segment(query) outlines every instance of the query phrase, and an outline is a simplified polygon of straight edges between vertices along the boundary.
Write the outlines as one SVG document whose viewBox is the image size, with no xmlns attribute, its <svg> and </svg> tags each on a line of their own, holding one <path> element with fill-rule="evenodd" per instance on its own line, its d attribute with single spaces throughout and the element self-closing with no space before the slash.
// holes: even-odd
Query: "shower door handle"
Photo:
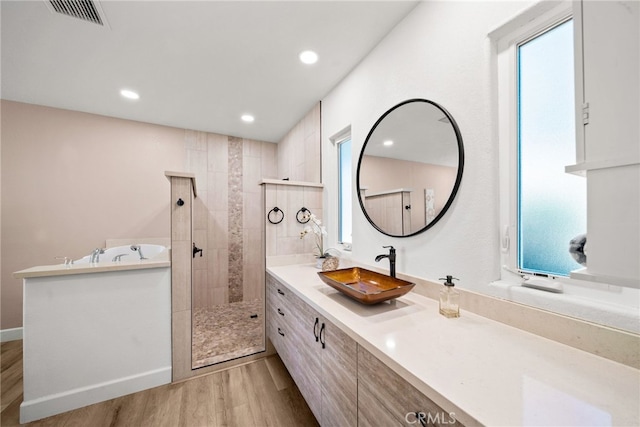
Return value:
<svg viewBox="0 0 640 427">
<path fill-rule="evenodd" d="M 197 253 L 199 252 L 201 258 L 203 255 L 203 249 L 201 248 L 197 248 L 194 242 L 193 244 L 193 258 L 195 258 Z"/>
</svg>

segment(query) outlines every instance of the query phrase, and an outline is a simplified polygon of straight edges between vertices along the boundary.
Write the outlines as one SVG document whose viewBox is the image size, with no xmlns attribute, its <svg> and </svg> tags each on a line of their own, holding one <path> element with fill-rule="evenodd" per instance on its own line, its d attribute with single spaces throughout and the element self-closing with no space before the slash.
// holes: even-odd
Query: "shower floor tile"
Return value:
<svg viewBox="0 0 640 427">
<path fill-rule="evenodd" d="M 192 368 L 198 368 L 256 353 L 265 350 L 264 300 L 258 300 L 237 302 L 208 308 L 194 308 L 192 322 Z M 250 317 L 257 314 L 256 318 Z"/>
</svg>

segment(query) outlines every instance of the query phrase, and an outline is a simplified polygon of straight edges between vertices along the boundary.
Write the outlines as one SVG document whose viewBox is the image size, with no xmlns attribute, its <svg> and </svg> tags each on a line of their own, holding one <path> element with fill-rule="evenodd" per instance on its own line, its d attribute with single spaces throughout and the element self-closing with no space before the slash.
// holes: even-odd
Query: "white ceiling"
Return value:
<svg viewBox="0 0 640 427">
<path fill-rule="evenodd" d="M 109 24 L 104 27 L 52 12 L 43 0 L 19 1 L 1 0 L 1 97 L 5 99 L 171 126 L 276 142 L 364 58 L 387 33 L 415 7 L 417 1 L 116 1 L 104 0 L 99 3 Z M 321 59 L 313 66 L 301 64 L 297 55 L 304 49 L 315 49 Z M 119 92 L 123 87 L 139 92 L 141 99 L 135 102 L 121 98 Z M 256 121 L 248 125 L 239 119 L 244 112 L 256 116 Z"/>
</svg>

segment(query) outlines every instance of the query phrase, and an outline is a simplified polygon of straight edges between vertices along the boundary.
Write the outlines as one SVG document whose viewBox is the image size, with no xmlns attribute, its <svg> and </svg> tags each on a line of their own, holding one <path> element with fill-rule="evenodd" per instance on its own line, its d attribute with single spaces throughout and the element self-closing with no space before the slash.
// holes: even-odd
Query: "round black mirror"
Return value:
<svg viewBox="0 0 640 427">
<path fill-rule="evenodd" d="M 461 133 L 455 121 L 446 109 L 434 102 L 423 99 L 411 99 L 392 107 L 377 120 L 368 134 L 359 157 L 356 180 L 359 203 L 368 221 L 380 232 L 393 237 L 406 237 L 418 234 L 432 227 L 446 212 L 454 200 L 461 181 L 464 163 L 464 151 Z"/>
</svg>

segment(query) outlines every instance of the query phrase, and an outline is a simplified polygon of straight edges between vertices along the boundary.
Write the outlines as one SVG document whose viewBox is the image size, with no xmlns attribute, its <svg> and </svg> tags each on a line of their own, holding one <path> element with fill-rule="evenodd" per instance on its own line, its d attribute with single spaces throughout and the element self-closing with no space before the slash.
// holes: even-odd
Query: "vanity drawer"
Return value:
<svg viewBox="0 0 640 427">
<path fill-rule="evenodd" d="M 401 427 L 404 425 L 392 416 L 390 411 L 380 405 L 374 393 L 370 391 L 368 387 L 359 386 L 358 390 L 357 401 L 358 413 L 357 417 L 358 423 L 358 427 L 375 427 L 380 426 L 397 427 Z"/>
<path fill-rule="evenodd" d="M 375 417 L 386 420 L 393 419 L 398 425 L 457 426 L 463 426 L 455 419 L 455 415 L 441 408 L 369 352 L 362 347 L 358 345 L 358 397 L 359 425 L 363 426 L 372 425 L 379 425 Z"/>
</svg>

